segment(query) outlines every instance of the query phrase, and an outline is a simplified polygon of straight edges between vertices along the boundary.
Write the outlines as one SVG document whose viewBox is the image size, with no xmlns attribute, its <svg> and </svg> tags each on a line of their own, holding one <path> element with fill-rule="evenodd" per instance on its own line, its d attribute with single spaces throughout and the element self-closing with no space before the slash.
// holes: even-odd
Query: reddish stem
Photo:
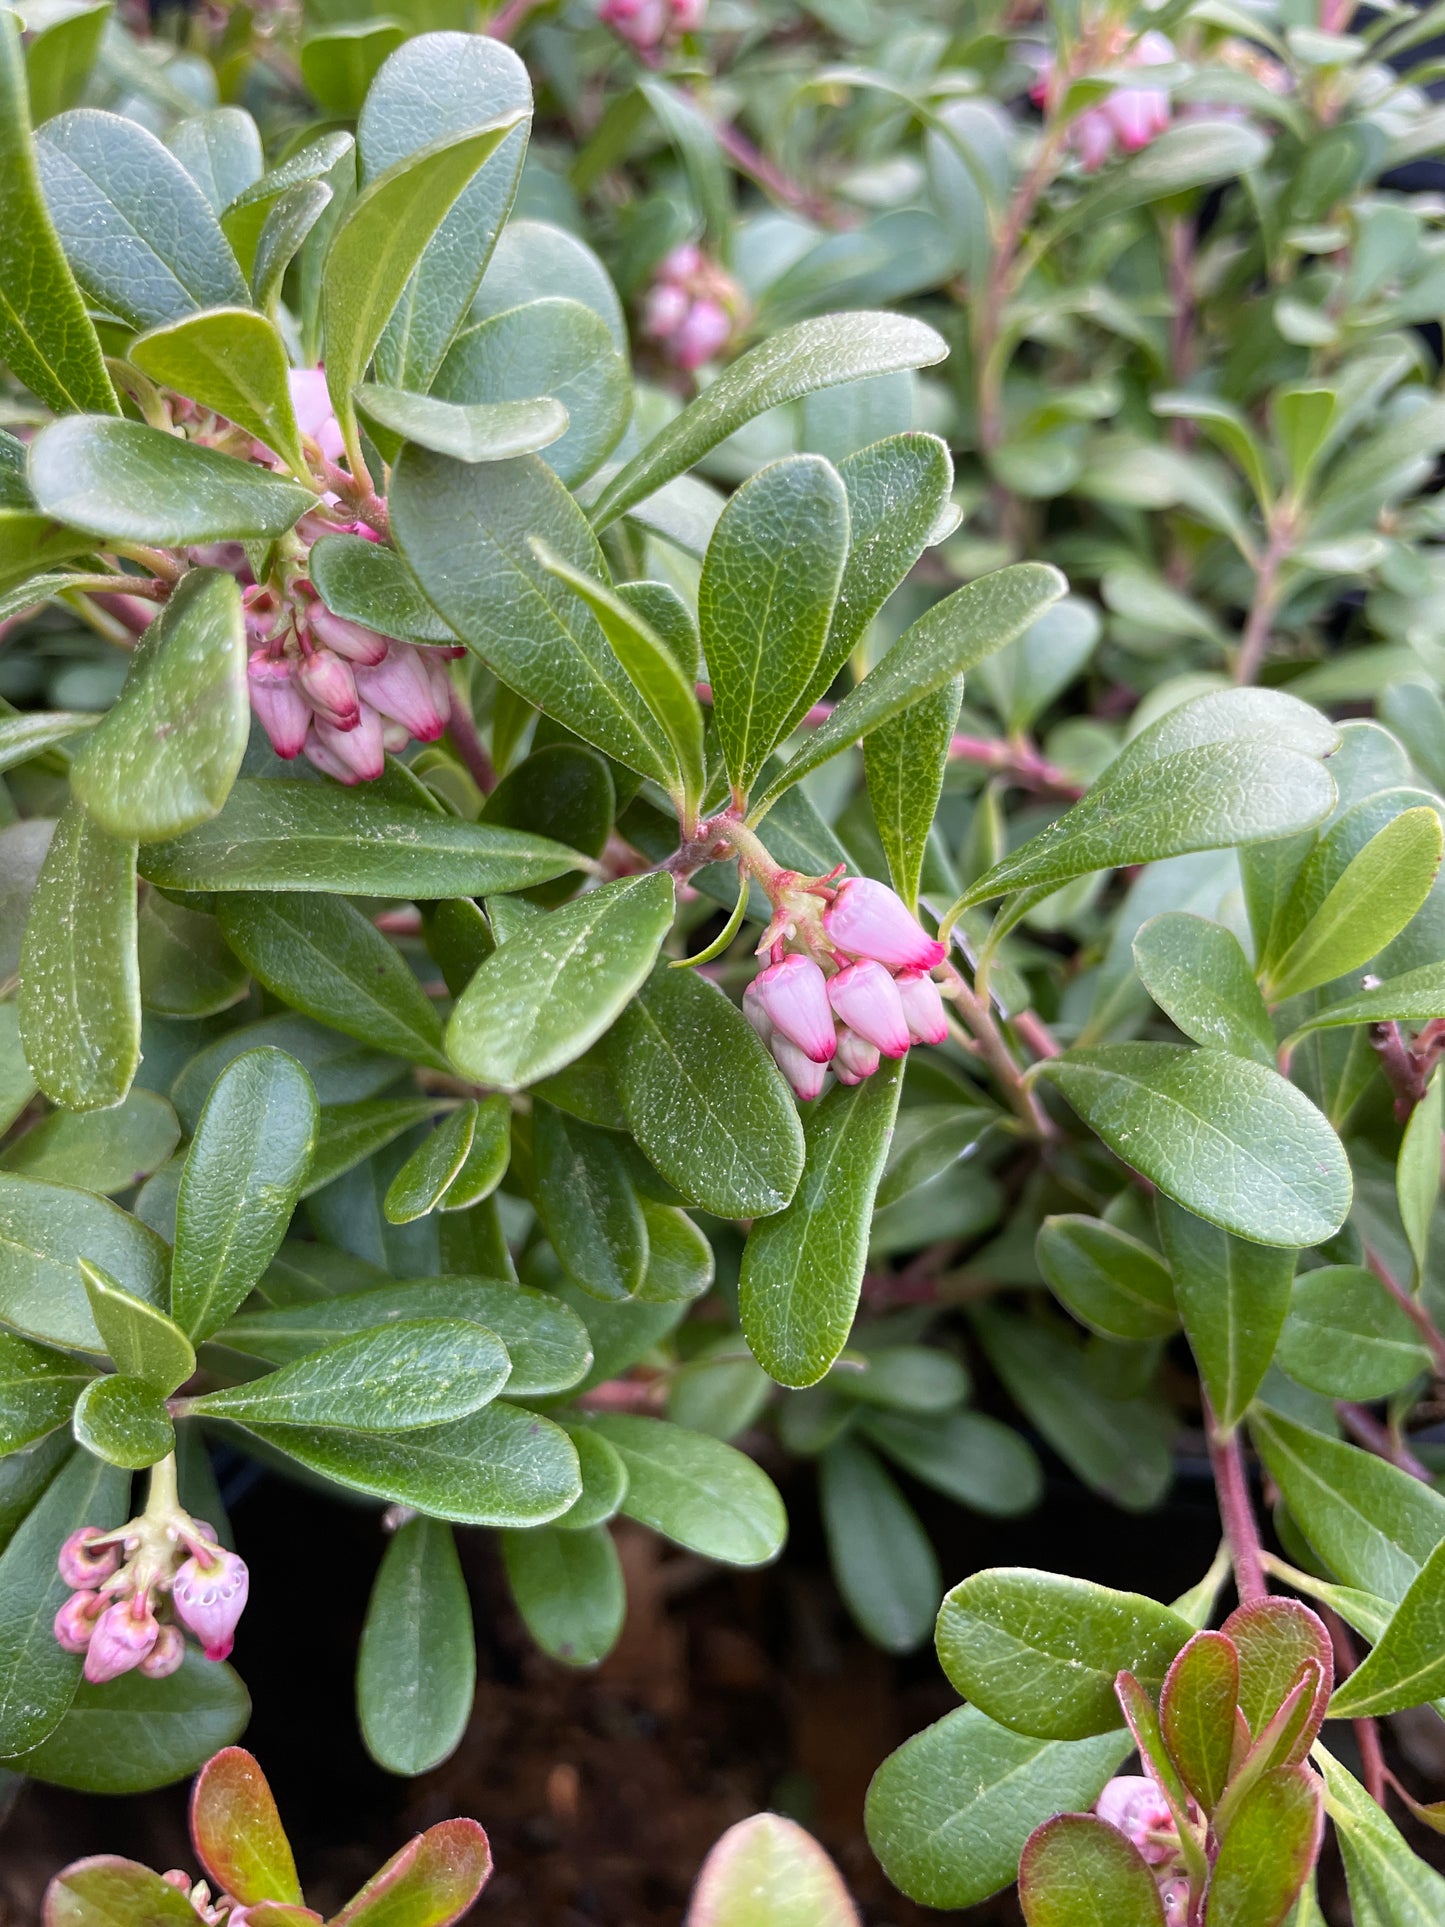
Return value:
<svg viewBox="0 0 1445 1927">
<path fill-rule="evenodd" d="M 1343 1424 L 1364 1447 L 1414 1477 L 1426 1483 L 1431 1483 L 1432 1473 L 1388 1427 L 1383 1424 L 1361 1405 L 1348 1401 L 1338 1401 L 1336 1409 Z"/>
<path fill-rule="evenodd" d="M 1445 1339 L 1438 1330 L 1424 1305 L 1395 1279 L 1376 1252 L 1366 1246 L 1365 1255 L 1367 1264 L 1397 1303 L 1415 1325 L 1430 1352 L 1436 1373 L 1445 1377 Z"/>
<path fill-rule="evenodd" d="M 450 687 L 450 703 L 447 728 L 453 744 L 464 765 L 483 795 L 488 795 L 496 786 L 497 779 L 493 763 L 479 735 L 469 704 L 453 682 Z"/>
<path fill-rule="evenodd" d="M 1209 1453 L 1214 1475 L 1222 1528 L 1231 1555 L 1239 1603 L 1251 1605 L 1269 1596 L 1263 1567 L 1261 1542 L 1237 1428 L 1227 1434 L 1220 1431 L 1208 1397 L 1202 1393 Z"/>
<path fill-rule="evenodd" d="M 1085 793 L 1083 788 L 1064 771 L 1045 758 L 1028 742 L 955 735 L 950 744 L 950 760 L 968 762 L 990 770 L 1021 787 L 1049 791 L 1074 801 Z"/>
<path fill-rule="evenodd" d="M 1377 1721 L 1372 1718 L 1359 1718 L 1353 1724 L 1362 1765 L 1363 1783 L 1373 1800 L 1384 1808 L 1388 1776 Z M 1329 1632 L 1335 1656 L 1336 1685 L 1356 1670 L 1358 1658 L 1351 1635 L 1338 1613 L 1328 1606 L 1320 1603 L 1318 1610 Z"/>
</svg>

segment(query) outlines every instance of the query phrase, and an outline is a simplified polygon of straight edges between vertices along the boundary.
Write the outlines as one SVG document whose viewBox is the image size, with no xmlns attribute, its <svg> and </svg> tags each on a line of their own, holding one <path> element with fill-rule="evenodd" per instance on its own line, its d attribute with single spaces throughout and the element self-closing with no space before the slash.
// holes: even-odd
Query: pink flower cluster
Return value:
<svg viewBox="0 0 1445 1927">
<path fill-rule="evenodd" d="M 1173 1813 L 1154 1779 L 1144 1775 L 1119 1775 L 1107 1782 L 1094 1808 L 1097 1816 L 1123 1833 L 1136 1847 L 1157 1876 L 1167 1927 L 1183 1927 L 1189 1902 L 1189 1883 L 1180 1871 L 1180 1843 Z"/>
<path fill-rule="evenodd" d="M 773 960 L 744 991 L 743 1010 L 800 1099 L 818 1097 L 830 1066 L 841 1083 L 853 1086 L 877 1070 L 883 1057 L 902 1058 L 913 1043 L 942 1043 L 948 1034 L 942 998 L 931 974 L 947 954 L 943 944 L 928 937 L 896 892 L 867 878 L 849 878 L 839 886 L 821 915 L 821 935 L 806 933 L 813 955 L 784 951 L 782 940 L 771 945 Z"/>
<path fill-rule="evenodd" d="M 1097 171 L 1117 148 L 1128 154 L 1138 151 L 1160 135 L 1171 123 L 1170 97 L 1162 88 L 1126 87 L 1117 88 L 1103 100 L 1079 114 L 1069 125 L 1069 140 L 1079 154 L 1085 172 Z M 1145 67 L 1171 63 L 1176 57 L 1172 42 L 1152 29 L 1139 36 L 1122 54 L 1125 67 Z M 1052 63 L 1044 67 L 1031 93 L 1038 104 L 1051 104 L 1057 78 Z"/>
<path fill-rule="evenodd" d="M 111 1534 L 89 1526 L 74 1531 L 60 1549 L 57 1568 L 72 1594 L 55 1615 L 54 1636 L 64 1650 L 85 1656 L 84 1677 L 99 1684 L 132 1669 L 157 1680 L 178 1670 L 186 1651 L 181 1627 L 195 1635 L 208 1659 L 223 1660 L 232 1649 L 235 1628 L 247 1601 L 248 1568 L 238 1556 L 220 1546 L 211 1527 L 176 1510 L 161 1528 L 146 1514 Z M 161 1620 L 157 1610 L 168 1597 L 172 1619 Z"/>
<path fill-rule="evenodd" d="M 641 326 L 644 337 L 658 344 L 665 358 L 678 368 L 691 373 L 717 356 L 726 346 L 733 332 L 740 291 L 729 275 L 705 256 L 696 243 L 688 242 L 670 252 L 659 265 L 642 306 Z"/>
<path fill-rule="evenodd" d="M 641 53 L 654 54 L 669 41 L 699 30 L 707 12 L 707 0 L 603 0 L 598 10 L 598 19 Z"/>
</svg>

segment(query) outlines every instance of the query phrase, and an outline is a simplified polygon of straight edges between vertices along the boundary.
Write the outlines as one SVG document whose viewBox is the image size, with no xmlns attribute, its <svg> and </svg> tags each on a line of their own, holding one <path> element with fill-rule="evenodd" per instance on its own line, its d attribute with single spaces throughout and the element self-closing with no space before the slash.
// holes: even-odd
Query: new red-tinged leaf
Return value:
<svg viewBox="0 0 1445 1927">
<path fill-rule="evenodd" d="M 1195 1635 L 1175 1659 L 1166 1678 L 1160 1701 L 1160 1719 L 1164 1741 L 1187 1787 L 1207 1813 L 1213 1811 L 1223 1793 L 1230 1769 L 1239 1689 L 1239 1659 L 1232 1641 L 1220 1632 L 1203 1631 Z"/>
<path fill-rule="evenodd" d="M 1279 1927 L 1291 1910 L 1315 1862 L 1321 1842 L 1324 1816 L 1321 1785 L 1316 1775 L 1304 1766 L 1277 1767 L 1262 1776 L 1238 1807 L 1215 1862 L 1205 1915 L 1205 1927 Z"/>
<path fill-rule="evenodd" d="M 333 1919 L 330 1927 L 447 1927 L 465 1913 L 480 1893 L 491 1872 L 491 1852 L 484 1829 L 474 1820 L 459 1818 L 440 1823 L 409 1841 Z"/>
<path fill-rule="evenodd" d="M 1256 1739 L 1295 1686 L 1301 1662 L 1314 1658 L 1321 1668 L 1311 1719 L 1302 1728 L 1292 1753 L 1295 1760 L 1304 1758 L 1323 1718 L 1333 1684 L 1333 1651 L 1327 1631 L 1318 1616 L 1297 1600 L 1271 1597 L 1236 1609 L 1220 1630 L 1232 1640 L 1239 1654 L 1240 1672 L 1239 1705 Z"/>
<path fill-rule="evenodd" d="M 255 1758 L 243 1748 L 232 1746 L 213 1756 L 197 1776 L 191 1796 L 190 1825 L 196 1852 L 214 1883 L 244 1905 L 267 1900 L 300 1905 L 303 1899 L 290 1846 L 267 1780 Z"/>
<path fill-rule="evenodd" d="M 1061 1814 L 1034 1831 L 1025 1847 L 1020 1866 L 1019 1892 L 1027 1927 L 1163 1927 L 1166 1919 L 1155 1876 L 1137 1848 L 1121 1831 L 1092 1815 Z"/>
<path fill-rule="evenodd" d="M 99 1855 L 75 1862 L 50 1882 L 43 1904 L 43 1927 L 195 1927 L 197 1917 L 188 1897 L 148 1868 L 116 1855 Z"/>
</svg>

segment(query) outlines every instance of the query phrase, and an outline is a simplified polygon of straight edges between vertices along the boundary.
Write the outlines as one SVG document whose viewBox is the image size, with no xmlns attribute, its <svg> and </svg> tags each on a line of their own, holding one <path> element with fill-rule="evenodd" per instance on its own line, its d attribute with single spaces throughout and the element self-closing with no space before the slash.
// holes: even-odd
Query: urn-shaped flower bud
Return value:
<svg viewBox="0 0 1445 1927">
<path fill-rule="evenodd" d="M 842 1083 L 855 1084 L 874 1074 L 879 1067 L 880 1053 L 878 1048 L 844 1025 L 839 1028 L 837 1036 L 837 1051 L 832 1068 Z"/>
<path fill-rule="evenodd" d="M 199 1553 L 184 1561 L 172 1582 L 172 1600 L 177 1617 L 198 1638 L 208 1660 L 223 1660 L 232 1649 L 235 1628 L 247 1601 L 249 1582 L 248 1568 L 238 1555 L 220 1548 L 213 1554 Z"/>
<path fill-rule="evenodd" d="M 913 1043 L 939 1044 L 946 1040 L 948 1033 L 947 1021 L 943 1001 L 937 985 L 926 972 L 914 970 L 903 970 L 896 975 L 895 982 Z"/>
<path fill-rule="evenodd" d="M 649 339 L 663 340 L 672 337 L 685 319 L 691 305 L 690 296 L 684 287 L 675 283 L 660 281 L 649 290 L 643 302 L 641 321 L 643 334 Z"/>
<path fill-rule="evenodd" d="M 96 1621 L 105 1606 L 103 1597 L 94 1591 L 80 1590 L 73 1593 L 57 1612 L 53 1624 L 54 1637 L 64 1651 L 74 1654 L 85 1653 L 94 1632 Z"/>
<path fill-rule="evenodd" d="M 808 1056 L 779 1031 L 771 1037 L 769 1046 L 776 1063 L 798 1098 L 808 1101 L 818 1097 L 826 1080 L 826 1067 Z"/>
<path fill-rule="evenodd" d="M 795 953 L 764 969 L 753 982 L 757 1001 L 777 1032 L 816 1064 L 825 1064 L 833 1057 L 836 1047 L 835 1030 L 829 1004 L 827 982 L 820 967 L 810 959 Z"/>
<path fill-rule="evenodd" d="M 872 959 L 893 969 L 904 968 L 930 970 L 944 959 L 946 946 L 928 937 L 899 897 L 888 887 L 869 878 L 848 878 L 822 916 L 825 931 L 838 948 L 856 957 Z"/>
<path fill-rule="evenodd" d="M 338 656 L 328 650 L 318 650 L 300 659 L 296 673 L 301 689 L 317 719 L 340 731 L 354 730 L 360 719 L 360 701 L 352 668 Z"/>
<path fill-rule="evenodd" d="M 598 12 L 599 20 L 636 48 L 649 51 L 659 46 L 665 37 L 669 21 L 668 0 L 603 0 Z"/>
<path fill-rule="evenodd" d="M 138 1663 L 138 1670 L 149 1679 L 162 1679 L 177 1671 L 183 1663 L 185 1652 L 185 1641 L 178 1628 L 173 1625 L 162 1625 L 155 1643 L 148 1655 Z"/>
<path fill-rule="evenodd" d="M 844 1024 L 883 1054 L 895 1058 L 905 1055 L 912 1041 L 899 992 L 890 972 L 879 962 L 865 960 L 844 968 L 828 982 L 827 991 L 832 1008 Z"/>
<path fill-rule="evenodd" d="M 384 660 L 375 666 L 357 666 L 354 673 L 361 699 L 382 714 L 405 726 L 410 735 L 422 741 L 434 741 L 444 733 L 447 721 L 446 709 L 438 707 L 434 685 L 421 652 L 403 643 L 393 643 Z"/>
<path fill-rule="evenodd" d="M 692 302 L 683 318 L 671 334 L 671 358 L 678 368 L 691 373 L 711 361 L 726 345 L 732 333 L 732 320 L 722 305 L 712 298 L 702 298 Z"/>
<path fill-rule="evenodd" d="M 100 1545 L 94 1542 L 104 1537 L 103 1528 L 84 1525 L 65 1539 L 58 1556 L 58 1571 L 66 1585 L 78 1589 L 95 1587 L 118 1571 L 123 1559 L 122 1546 L 114 1540 Z"/>
<path fill-rule="evenodd" d="M 306 756 L 319 768 L 346 784 L 375 779 L 383 773 L 385 748 L 382 721 L 377 711 L 364 703 L 359 709 L 355 727 L 340 730 L 318 715 L 305 747 Z"/>
<path fill-rule="evenodd" d="M 161 1632 L 147 1594 L 137 1593 L 111 1604 L 99 1615 L 86 1650 L 84 1677 L 92 1683 L 103 1683 L 137 1666 L 152 1650 Z"/>
<path fill-rule="evenodd" d="M 252 709 L 278 756 L 289 761 L 301 753 L 311 721 L 312 711 L 296 683 L 290 662 L 283 658 L 272 658 L 263 647 L 252 652 L 248 662 L 248 692 Z"/>
<path fill-rule="evenodd" d="M 756 980 L 752 980 L 745 989 L 742 1000 L 742 1011 L 763 1043 L 768 1045 L 774 1033 L 774 1026 L 765 1009 Z"/>
<path fill-rule="evenodd" d="M 1159 1788 L 1150 1777 L 1139 1775 L 1122 1775 L 1111 1779 L 1104 1787 L 1095 1806 L 1096 1815 L 1122 1832 L 1131 1840 L 1150 1864 L 1161 1865 L 1172 1859 L 1177 1849 L 1177 1836 L 1171 1811 Z M 1162 1840 L 1158 1838 L 1161 1833 L 1170 1837 Z"/>
<path fill-rule="evenodd" d="M 353 664 L 371 666 L 385 661 L 390 646 L 389 639 L 375 631 L 337 615 L 323 604 L 315 603 L 307 611 L 307 621 L 314 636 L 331 650 Z"/>
</svg>

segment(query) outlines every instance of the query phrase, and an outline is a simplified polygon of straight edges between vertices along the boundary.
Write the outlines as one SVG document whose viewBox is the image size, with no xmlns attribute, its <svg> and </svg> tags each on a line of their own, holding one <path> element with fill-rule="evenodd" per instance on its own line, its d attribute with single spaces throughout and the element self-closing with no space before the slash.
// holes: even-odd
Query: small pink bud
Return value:
<svg viewBox="0 0 1445 1927">
<path fill-rule="evenodd" d="M 1186 1877 L 1177 1877 L 1165 1883 L 1160 1889 L 1160 1898 L 1167 1927 L 1184 1927 L 1188 1916 L 1190 1897 L 1190 1884 Z"/>
<path fill-rule="evenodd" d="M 852 1084 L 876 1073 L 880 1062 L 880 1053 L 877 1047 L 846 1026 L 839 1027 L 837 1054 L 832 1065 L 841 1082 Z"/>
<path fill-rule="evenodd" d="M 664 37 L 667 24 L 667 0 L 604 0 L 597 14 L 602 23 L 610 27 L 621 37 L 640 49 L 650 50 L 658 46 Z"/>
<path fill-rule="evenodd" d="M 670 350 L 673 361 L 681 370 L 694 371 L 713 359 L 726 345 L 732 333 L 732 320 L 720 303 L 708 297 L 693 302 L 686 316 L 671 336 Z"/>
<path fill-rule="evenodd" d="M 306 755 L 319 767 L 349 784 L 378 778 L 383 772 L 385 751 L 381 718 L 376 710 L 365 704 L 360 706 L 356 727 L 349 730 L 336 729 L 318 716 L 306 744 Z M 321 763 L 314 752 L 317 746 L 330 753 L 331 763 Z"/>
<path fill-rule="evenodd" d="M 885 885 L 868 878 L 847 878 L 823 916 L 824 929 L 839 949 L 861 958 L 870 958 L 891 968 L 933 969 L 947 955 L 944 945 L 928 937 L 896 893 Z"/>
<path fill-rule="evenodd" d="M 826 981 L 818 964 L 799 954 L 792 954 L 763 970 L 753 982 L 758 1002 L 775 1029 L 815 1063 L 826 1064 L 834 1055 L 836 1043 Z"/>
<path fill-rule="evenodd" d="M 896 1058 L 906 1055 L 911 1039 L 899 992 L 890 972 L 881 963 L 867 959 L 844 968 L 828 982 L 827 989 L 831 1008 L 844 1023 L 887 1056 Z"/>
<path fill-rule="evenodd" d="M 183 1562 L 172 1584 L 172 1599 L 176 1615 L 198 1639 L 208 1660 L 223 1660 L 232 1649 L 235 1629 L 248 1597 L 249 1579 L 247 1565 L 234 1553 L 221 1548 L 211 1560 L 194 1556 Z"/>
<path fill-rule="evenodd" d="M 59 1610 L 53 1622 L 54 1637 L 64 1651 L 74 1654 L 81 1654 L 87 1649 L 94 1631 L 97 1618 L 104 1609 L 105 1601 L 97 1592 L 81 1590 L 73 1593 Z"/>
<path fill-rule="evenodd" d="M 339 462 L 344 452 L 344 441 L 328 393 L 324 371 L 319 369 L 289 371 L 288 383 L 297 423 L 302 433 L 312 438 L 329 461 Z"/>
<path fill-rule="evenodd" d="M 674 31 L 680 34 L 696 32 L 702 27 L 707 11 L 707 0 L 671 0 L 672 24 Z"/>
<path fill-rule="evenodd" d="M 808 1101 L 818 1097 L 826 1080 L 826 1068 L 810 1058 L 780 1033 L 775 1033 L 771 1039 L 769 1047 L 777 1064 L 798 1098 Z"/>
<path fill-rule="evenodd" d="M 295 681 L 290 663 L 284 658 L 271 657 L 263 647 L 254 651 L 248 660 L 248 692 L 252 709 L 278 756 L 290 760 L 301 752 L 311 720 L 311 710 Z"/>
<path fill-rule="evenodd" d="M 138 1670 L 149 1679 L 162 1679 L 178 1671 L 184 1660 L 185 1652 L 184 1638 L 175 1625 L 163 1625 L 149 1654 L 139 1662 Z"/>
<path fill-rule="evenodd" d="M 167 1884 L 184 1893 L 189 1897 L 193 1883 L 190 1874 L 184 1870 L 178 1869 L 171 1869 L 162 1874 L 161 1878 Z"/>
<path fill-rule="evenodd" d="M 928 974 L 920 970 L 903 970 L 896 975 L 895 980 L 912 1041 L 921 1044 L 940 1044 L 947 1040 L 948 1028 L 943 1001 L 937 985 Z"/>
<path fill-rule="evenodd" d="M 375 631 L 337 615 L 319 601 L 311 606 L 307 614 L 307 621 L 314 636 L 329 649 L 353 664 L 371 666 L 385 661 L 390 645 L 388 639 Z"/>
<path fill-rule="evenodd" d="M 669 282 L 659 282 L 648 291 L 642 307 L 641 324 L 643 336 L 653 340 L 664 340 L 672 336 L 686 317 L 692 302 L 685 288 Z"/>
<path fill-rule="evenodd" d="M 339 656 L 323 648 L 302 658 L 295 673 L 302 692 L 317 718 L 339 731 L 353 730 L 359 722 L 360 704 L 353 671 Z"/>
<path fill-rule="evenodd" d="M 1169 125 L 1169 104 L 1167 95 L 1156 89 L 1122 88 L 1103 102 L 1100 109 L 1108 119 L 1120 144 L 1126 152 L 1134 152 L 1144 147 Z"/>
<path fill-rule="evenodd" d="M 1098 170 L 1110 156 L 1114 145 L 1114 128 L 1110 119 L 1101 108 L 1090 108 L 1080 115 L 1070 128 L 1070 139 L 1078 150 L 1085 173 L 1092 173 Z"/>
<path fill-rule="evenodd" d="M 774 1026 L 766 1011 L 755 980 L 749 983 L 743 992 L 742 1011 L 763 1043 L 768 1045 L 774 1033 Z"/>
<path fill-rule="evenodd" d="M 680 245 L 663 258 L 657 269 L 657 276 L 659 280 L 683 284 L 688 283 L 701 272 L 704 266 L 704 256 L 698 243 L 690 241 Z"/>
<path fill-rule="evenodd" d="M 94 1544 L 105 1535 L 100 1527 L 84 1526 L 72 1533 L 63 1543 L 58 1556 L 58 1570 L 66 1585 L 78 1589 L 95 1587 L 118 1571 L 123 1559 L 122 1546 L 117 1542 Z"/>
<path fill-rule="evenodd" d="M 146 1593 L 139 1593 L 111 1604 L 99 1615 L 86 1651 L 84 1677 L 92 1683 L 103 1683 L 133 1668 L 146 1658 L 156 1643 L 160 1629 Z"/>
<path fill-rule="evenodd" d="M 392 643 L 385 660 L 373 667 L 357 666 L 354 673 L 359 696 L 381 714 L 403 724 L 412 736 L 424 742 L 435 741 L 446 729 L 446 711 L 438 709 L 430 675 L 419 651 L 403 643 Z"/>
<path fill-rule="evenodd" d="M 1096 1815 L 1125 1834 L 1135 1845 L 1150 1864 L 1161 1865 L 1172 1859 L 1177 1848 L 1173 1817 L 1168 1805 L 1155 1782 L 1147 1776 L 1126 1775 L 1113 1778 L 1106 1784 L 1095 1806 Z M 1176 1844 L 1153 1838 L 1161 1832 L 1173 1836 Z"/>
</svg>

